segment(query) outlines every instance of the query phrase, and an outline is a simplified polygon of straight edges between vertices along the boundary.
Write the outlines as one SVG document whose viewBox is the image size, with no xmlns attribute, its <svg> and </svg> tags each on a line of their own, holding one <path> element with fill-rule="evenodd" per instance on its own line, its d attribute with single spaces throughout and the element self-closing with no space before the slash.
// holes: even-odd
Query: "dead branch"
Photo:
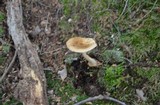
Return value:
<svg viewBox="0 0 160 105">
<path fill-rule="evenodd" d="M 123 105 L 127 105 L 125 103 L 114 98 L 104 95 L 100 95 L 98 96 L 90 97 L 75 104 L 73 105 L 79 105 L 83 104 L 87 102 L 89 102 L 97 100 L 109 100 L 117 103 Z"/>
<path fill-rule="evenodd" d="M 0 79 L 0 84 L 2 82 L 6 75 L 9 71 L 13 65 L 17 56 L 17 50 L 16 50 L 12 59 L 8 67 L 5 69 L 3 74 Z"/>
<path fill-rule="evenodd" d="M 126 66 L 129 67 L 133 67 L 131 68 L 141 67 L 145 67 L 149 68 L 152 67 L 156 68 L 160 68 L 160 63 L 158 62 L 149 62 L 151 63 L 145 62 L 136 62 L 138 63 L 133 63 Z"/>
<path fill-rule="evenodd" d="M 32 45 L 29 39 L 28 40 L 28 35 L 26 34 L 25 29 L 23 25 L 22 18 L 22 11 L 21 0 L 8 0 L 7 5 L 7 19 L 8 29 L 11 36 L 13 40 L 15 47 L 17 51 L 21 69 L 20 68 L 20 73 L 21 79 L 16 87 L 14 94 L 14 96 L 22 102 L 23 102 L 24 105 L 48 105 L 46 90 L 46 81 L 42 65 L 39 58 L 38 54 L 36 50 Z"/>
</svg>

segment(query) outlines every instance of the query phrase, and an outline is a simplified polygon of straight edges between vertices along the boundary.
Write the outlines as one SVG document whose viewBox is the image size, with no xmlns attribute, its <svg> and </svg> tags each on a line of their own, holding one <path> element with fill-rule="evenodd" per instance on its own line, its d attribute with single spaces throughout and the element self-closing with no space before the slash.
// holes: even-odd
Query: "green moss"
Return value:
<svg viewBox="0 0 160 105">
<path fill-rule="evenodd" d="M 22 105 L 24 104 L 20 102 L 13 97 L 11 98 L 7 101 L 3 103 L 0 102 L 1 105 Z"/>
<path fill-rule="evenodd" d="M 76 100 L 79 101 L 84 99 L 88 97 L 83 93 L 82 92 L 80 89 L 75 89 L 73 85 L 71 80 L 66 81 L 68 82 L 63 82 L 59 79 L 57 77 L 57 80 L 51 72 L 46 72 L 47 81 L 47 85 L 49 90 L 52 89 L 53 89 L 54 93 L 57 97 L 61 97 L 60 99 L 61 101 L 59 102 L 64 103 L 68 103 L 72 104 L 71 103 L 73 104 L 73 102 L 69 100 L 71 100 L 71 97 L 76 96 Z M 51 103 L 52 102 L 57 100 L 52 100 L 50 98 Z"/>
<path fill-rule="evenodd" d="M 155 102 L 160 99 L 160 75 L 159 77 L 160 73 L 159 68 L 136 68 L 137 73 L 143 77 L 147 78 L 149 80 L 145 82 L 146 86 L 145 84 L 146 91 L 148 91 L 146 94 L 147 98 L 148 96 L 149 102 L 153 102 L 151 103 Z"/>
<path fill-rule="evenodd" d="M 139 30 L 131 32 L 132 33 L 128 33 L 128 34 L 121 37 L 121 40 L 131 46 L 131 48 L 133 55 L 132 57 L 134 61 L 138 61 L 139 60 L 148 58 L 152 60 L 152 61 L 159 60 L 160 60 L 160 54 L 158 54 L 160 46 L 159 42 L 160 38 L 160 31 L 158 23 L 160 22 L 158 18 L 159 16 L 160 18 L 160 15 L 159 15 L 152 13 L 152 14 L 149 18 L 148 17 L 145 21 L 143 25 Z"/>
<path fill-rule="evenodd" d="M 137 73 L 142 76 L 146 78 L 150 81 L 154 80 L 159 74 L 160 76 L 160 73 L 159 68 L 136 68 Z M 158 78 L 157 77 L 157 79 L 158 79 Z"/>
<path fill-rule="evenodd" d="M 2 26 L 0 26 L 0 37 L 2 37 L 4 32 L 4 28 L 3 30 Z"/>
<path fill-rule="evenodd" d="M 119 87 L 124 78 L 122 74 L 124 70 L 123 66 L 121 65 L 117 65 L 115 66 L 107 66 L 105 70 L 105 74 L 101 82 L 103 83 L 101 84 L 105 84 L 104 85 L 107 89 L 107 90 L 111 91 L 114 90 Z"/>
<path fill-rule="evenodd" d="M 10 45 L 6 44 L 5 43 L 2 47 L 3 54 L 4 53 L 6 54 L 9 53 L 10 49 Z"/>
<path fill-rule="evenodd" d="M 6 58 L 6 54 L 9 52 L 10 48 L 11 47 L 7 44 L 3 44 L 3 46 L 1 42 L 0 48 L 1 47 L 0 51 L 1 49 L 2 51 L 0 55 L 0 64 L 1 66 L 4 62 Z M 4 26 L 2 24 L 3 20 L 4 22 L 5 17 L 4 12 L 3 14 L 0 10 L 0 38 L 2 38 L 4 34 Z"/>
<path fill-rule="evenodd" d="M 0 36 L 1 38 L 4 32 L 3 26 L 1 24 L 5 18 L 4 12 L 3 14 L 0 10 Z"/>
</svg>

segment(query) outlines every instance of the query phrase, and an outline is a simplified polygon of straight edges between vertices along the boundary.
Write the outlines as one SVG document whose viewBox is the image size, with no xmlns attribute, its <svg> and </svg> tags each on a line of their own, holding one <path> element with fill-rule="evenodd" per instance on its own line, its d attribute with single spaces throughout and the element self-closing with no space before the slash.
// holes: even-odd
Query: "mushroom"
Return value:
<svg viewBox="0 0 160 105">
<path fill-rule="evenodd" d="M 90 57 L 91 56 L 87 55 L 87 52 L 90 51 L 96 47 L 97 45 L 94 39 L 90 38 L 75 37 L 71 38 L 66 42 L 66 44 L 68 49 L 74 52 L 81 53 L 82 53 L 83 57 L 88 61 L 88 65 L 91 67 L 95 67 L 101 65 L 101 63 L 95 59 Z"/>
</svg>

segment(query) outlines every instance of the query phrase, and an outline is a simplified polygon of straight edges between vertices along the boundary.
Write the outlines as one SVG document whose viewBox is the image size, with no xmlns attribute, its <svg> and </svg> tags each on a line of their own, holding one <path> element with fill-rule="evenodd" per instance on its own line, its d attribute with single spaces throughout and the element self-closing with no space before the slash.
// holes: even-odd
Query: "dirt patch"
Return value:
<svg viewBox="0 0 160 105">
<path fill-rule="evenodd" d="M 58 1 L 47 0 L 47 1 L 42 0 L 40 1 L 33 1 L 29 2 L 27 1 L 23 2 L 23 5 L 24 23 L 26 31 L 28 34 L 33 44 L 36 46 L 40 56 L 41 61 L 42 61 L 45 68 L 49 67 L 53 67 L 53 70 L 57 71 L 60 66 L 62 65 L 63 61 L 63 57 L 65 52 L 64 49 L 65 48 L 63 43 L 61 40 L 61 33 L 59 32 L 58 25 L 59 20 L 62 15 L 61 14 L 59 11 L 61 8 L 61 6 Z M 56 59 L 57 58 L 59 59 Z"/>
<path fill-rule="evenodd" d="M 73 61 L 71 64 L 72 69 L 70 73 L 71 77 L 71 78 L 75 78 L 75 81 L 73 83 L 75 88 L 82 88 L 87 95 L 90 96 L 95 96 L 101 94 L 105 94 L 105 88 L 101 86 L 98 82 L 98 73 L 100 68 L 96 67 L 94 68 L 92 67 L 90 68 L 85 60 L 81 57 L 78 59 Z M 93 58 L 93 55 L 92 56 Z"/>
</svg>

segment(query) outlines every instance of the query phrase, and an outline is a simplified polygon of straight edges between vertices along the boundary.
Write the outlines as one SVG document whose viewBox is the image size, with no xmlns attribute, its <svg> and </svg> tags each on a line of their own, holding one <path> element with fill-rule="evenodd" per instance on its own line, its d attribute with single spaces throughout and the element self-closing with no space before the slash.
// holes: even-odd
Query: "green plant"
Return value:
<svg viewBox="0 0 160 105">
<path fill-rule="evenodd" d="M 122 41 L 129 44 L 130 45 L 132 45 L 132 48 L 131 48 L 133 52 L 133 60 L 137 61 L 141 59 L 147 58 L 148 57 L 152 59 L 153 60 L 160 59 L 160 56 L 158 55 L 160 44 L 158 43 L 157 43 L 160 38 L 159 33 L 160 35 L 160 30 L 158 25 L 154 25 L 153 21 L 150 20 L 146 21 L 146 23 L 143 28 L 139 29 L 139 31 L 131 33 L 127 35 L 121 37 Z M 155 52 L 155 55 L 151 56 L 148 56 L 148 54 L 151 54 L 152 55 L 153 52 Z"/>
<path fill-rule="evenodd" d="M 4 12 L 3 14 L 0 10 L 0 22 L 2 22 L 3 21 L 5 17 Z"/>
<path fill-rule="evenodd" d="M 5 54 L 9 52 L 10 48 L 10 45 L 6 44 L 5 43 L 2 47 L 2 49 Z"/>
<path fill-rule="evenodd" d="M 1 38 L 4 32 L 3 26 L 1 26 L 1 22 L 5 19 L 5 15 L 0 11 L 0 36 Z"/>
<path fill-rule="evenodd" d="M 63 82 L 59 79 L 54 77 L 53 73 L 49 72 L 46 72 L 47 82 L 48 89 L 53 89 L 54 93 L 57 97 L 61 97 L 60 102 L 61 103 L 68 103 L 73 104 L 73 102 L 69 100 L 71 100 L 71 96 L 72 97 L 76 96 L 76 98 L 77 96 L 76 101 L 78 101 L 82 100 L 88 97 L 83 93 L 82 92 L 80 89 L 75 89 L 72 83 L 72 80 L 68 80 L 67 82 Z M 50 98 L 50 102 L 54 102 L 55 101 L 56 103 L 56 100 L 51 100 Z"/>
<path fill-rule="evenodd" d="M 123 65 L 116 65 L 114 66 L 115 65 L 109 67 L 108 65 L 106 68 L 104 78 L 105 87 L 109 90 L 113 90 L 118 87 L 119 87 L 119 86 L 121 83 L 123 79 L 124 79 L 122 74 L 124 70 Z"/>
<path fill-rule="evenodd" d="M 13 97 L 9 98 L 11 99 L 7 99 L 9 100 L 3 103 L 0 102 L 1 105 L 23 105 L 24 104 L 20 102 Z M 13 104 L 13 103 L 14 103 L 15 104 Z"/>
<path fill-rule="evenodd" d="M 4 30 L 0 25 L 0 37 L 2 37 L 4 32 Z"/>
<path fill-rule="evenodd" d="M 2 65 L 6 58 L 6 57 L 0 55 L 0 65 Z"/>
<path fill-rule="evenodd" d="M 4 54 L 1 53 L 0 56 L 0 64 L 1 66 L 4 62 L 6 58 L 5 54 L 9 52 L 9 48 L 7 46 L 9 45 L 2 45 L 0 46 L 2 49 L 2 51 Z M 5 19 L 5 15 L 0 11 L 0 39 L 3 35 L 4 31 L 3 27 L 4 28 L 1 24 L 4 19 Z"/>
<path fill-rule="evenodd" d="M 159 77 L 160 73 L 159 68 L 136 68 L 136 72 L 143 77 L 147 78 L 149 80 L 144 84 L 146 84 L 145 89 L 146 87 L 146 90 L 150 92 L 146 93 L 147 95 L 151 102 L 151 99 L 153 103 L 154 102 L 160 99 L 160 75 Z M 153 85 L 150 85 L 151 84 Z"/>
</svg>

